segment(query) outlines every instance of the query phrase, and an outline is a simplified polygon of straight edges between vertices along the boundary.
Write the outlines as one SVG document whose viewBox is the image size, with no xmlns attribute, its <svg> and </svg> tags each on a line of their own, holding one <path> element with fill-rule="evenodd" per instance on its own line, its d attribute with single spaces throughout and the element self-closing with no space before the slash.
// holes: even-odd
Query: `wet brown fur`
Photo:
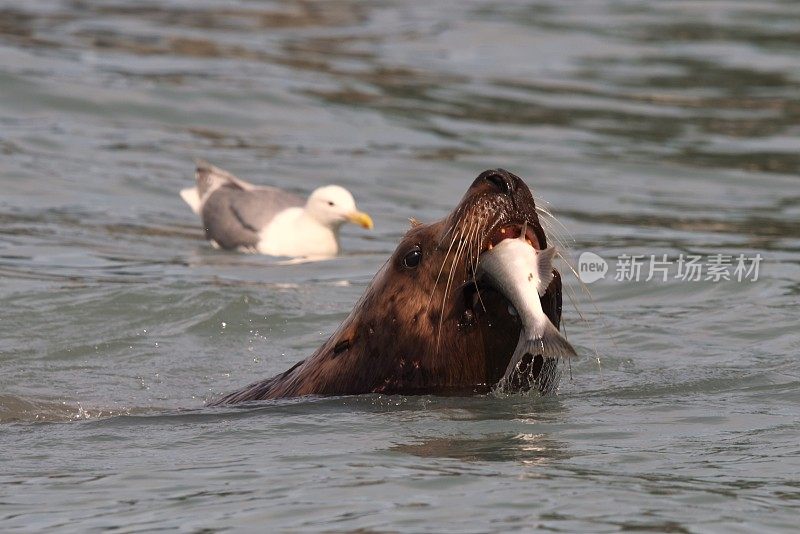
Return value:
<svg viewBox="0 0 800 534">
<path fill-rule="evenodd" d="M 214 402 L 220 404 L 306 395 L 343 395 L 369 393 L 402 394 L 468 394 L 489 391 L 503 375 L 518 340 L 520 327 L 518 319 L 508 313 L 508 300 L 488 287 L 475 291 L 470 268 L 475 265 L 480 248 L 492 231 L 506 224 L 525 222 L 534 229 L 541 248 L 548 246 L 530 191 L 521 179 L 502 169 L 484 171 L 473 183 L 455 210 L 446 218 L 434 223 L 413 225 L 340 327 L 316 352 L 284 373 L 248 386 Z M 518 389 L 552 389 L 557 376 L 557 362 L 537 359 L 521 364 L 535 369 L 510 377 L 509 386 Z M 558 328 L 561 315 L 561 280 L 557 272 L 542 300 L 545 312 Z M 417 268 L 403 266 L 403 259 L 417 245 L 423 256 Z"/>
</svg>

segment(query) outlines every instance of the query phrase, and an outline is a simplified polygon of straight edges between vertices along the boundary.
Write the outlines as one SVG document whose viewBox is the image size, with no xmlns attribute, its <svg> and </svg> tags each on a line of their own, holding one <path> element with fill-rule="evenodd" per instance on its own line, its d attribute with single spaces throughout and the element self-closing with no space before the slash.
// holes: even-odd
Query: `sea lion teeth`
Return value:
<svg viewBox="0 0 800 534">
<path fill-rule="evenodd" d="M 499 288 L 480 285 L 470 267 L 479 264 L 480 254 L 507 239 L 525 237 L 525 241 L 538 250 L 548 246 L 530 190 L 520 178 L 502 169 L 484 171 L 475 179 L 456 208 L 445 218 L 434 223 L 413 225 L 372 281 L 349 315 L 327 341 L 309 357 L 281 374 L 252 384 L 217 400 L 213 405 L 308 395 L 399 394 L 471 394 L 488 392 L 503 379 L 505 390 L 527 390 L 533 387 L 545 392 L 554 390 L 558 374 L 557 360 L 552 359 L 504 378 L 521 332 L 521 320 L 509 320 L 509 313 L 520 312 L 516 307 L 509 308 L 510 300 Z M 552 279 L 540 297 L 542 310 L 557 329 L 561 318 L 561 278 L 554 269 Z M 497 218 L 501 221 L 492 227 L 482 226 Z"/>
<path fill-rule="evenodd" d="M 539 240 L 532 226 L 528 225 L 527 221 L 524 221 L 520 224 L 507 224 L 489 232 L 489 236 L 482 248 L 482 252 L 496 247 L 499 243 L 506 239 L 511 239 L 524 237 L 526 242 L 535 249 L 540 249 Z"/>
</svg>

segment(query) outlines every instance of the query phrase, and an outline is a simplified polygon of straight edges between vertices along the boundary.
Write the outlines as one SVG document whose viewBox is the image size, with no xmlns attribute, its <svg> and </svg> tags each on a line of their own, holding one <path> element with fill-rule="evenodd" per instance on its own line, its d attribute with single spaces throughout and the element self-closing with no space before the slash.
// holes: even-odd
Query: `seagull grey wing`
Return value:
<svg viewBox="0 0 800 534">
<path fill-rule="evenodd" d="M 201 211 L 207 239 L 214 240 L 221 248 L 230 249 L 240 247 L 255 247 L 259 240 L 259 231 L 266 226 L 275 215 L 284 209 L 303 205 L 303 199 L 276 188 L 260 187 L 246 192 L 232 185 L 226 185 L 215 190 L 207 199 Z"/>
<path fill-rule="evenodd" d="M 227 186 L 247 191 L 254 190 L 257 186 L 238 178 L 232 174 L 205 161 L 199 160 L 196 163 L 196 171 L 195 175 L 197 186 L 198 194 L 200 198 L 220 187 Z"/>
<path fill-rule="evenodd" d="M 285 209 L 304 206 L 305 202 L 301 197 L 277 188 L 263 186 L 247 192 L 242 192 L 234 196 L 230 207 L 242 225 L 257 232 L 266 227 L 275 216 Z"/>
<path fill-rule="evenodd" d="M 206 236 L 206 238 L 215 242 L 223 249 L 234 249 L 238 247 L 255 247 L 259 241 L 257 231 L 242 224 L 232 208 L 236 196 L 242 194 L 242 191 L 233 187 L 224 186 L 218 188 L 211 193 L 203 205 L 201 214 Z"/>
</svg>

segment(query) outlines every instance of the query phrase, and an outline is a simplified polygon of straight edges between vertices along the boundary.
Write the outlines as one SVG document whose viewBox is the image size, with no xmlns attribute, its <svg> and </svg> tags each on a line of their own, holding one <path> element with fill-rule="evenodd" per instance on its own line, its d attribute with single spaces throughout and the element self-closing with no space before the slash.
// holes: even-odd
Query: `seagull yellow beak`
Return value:
<svg viewBox="0 0 800 534">
<path fill-rule="evenodd" d="M 356 224 L 366 229 L 373 229 L 373 222 L 370 216 L 366 213 L 358 211 L 354 211 L 347 215 L 347 220 L 352 223 Z"/>
</svg>

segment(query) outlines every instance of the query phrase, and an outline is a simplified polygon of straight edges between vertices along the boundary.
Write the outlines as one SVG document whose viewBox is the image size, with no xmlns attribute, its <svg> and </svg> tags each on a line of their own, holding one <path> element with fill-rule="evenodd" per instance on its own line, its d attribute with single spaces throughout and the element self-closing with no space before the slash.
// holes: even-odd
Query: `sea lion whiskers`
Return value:
<svg viewBox="0 0 800 534">
<path fill-rule="evenodd" d="M 468 264 L 472 269 L 472 273 L 477 271 L 479 256 L 482 251 L 484 238 L 487 233 L 487 229 L 493 225 L 487 227 L 485 223 L 487 219 L 487 215 L 480 215 L 477 219 L 472 222 L 466 235 L 467 248 L 463 251 L 467 253 Z M 477 294 L 480 300 L 480 293 L 476 285 Z M 494 224 L 500 221 L 498 217 Z"/>
<path fill-rule="evenodd" d="M 441 240 L 444 241 L 450 233 L 454 233 L 453 237 L 448 248 L 437 276 L 432 288 L 426 307 L 425 311 L 427 314 L 437 286 L 444 269 L 447 264 L 447 260 L 455 242 L 460 239 L 464 239 L 464 231 L 463 226 L 459 227 L 454 221 L 448 228 Z M 464 208 L 460 206 L 455 213 L 454 219 L 457 220 L 462 215 Z M 454 234 L 456 228 L 459 228 L 459 234 Z"/>
<path fill-rule="evenodd" d="M 552 216 L 541 211 L 539 220 L 542 227 L 548 235 L 548 239 L 561 249 L 565 250 L 569 248 L 568 242 L 568 238 L 565 238 L 557 228 L 555 228 L 552 222 L 554 220 Z"/>
<path fill-rule="evenodd" d="M 540 221 L 548 232 L 552 240 L 557 242 L 559 246 L 557 250 L 557 256 L 561 258 L 580 285 L 583 291 L 587 296 L 596 312 L 600 316 L 599 310 L 588 287 L 581 279 L 575 267 L 572 263 L 561 251 L 568 249 L 567 241 L 574 242 L 574 238 L 569 230 L 548 208 L 540 204 L 551 204 L 540 197 L 533 195 L 536 202 L 536 210 L 541 216 Z M 583 322 L 588 323 L 588 321 L 580 310 L 577 303 L 577 295 L 574 289 L 569 285 L 564 285 L 567 295 L 572 305 L 579 317 Z M 560 230 L 551 225 L 550 220 L 560 226 Z M 612 343 L 616 344 L 612 338 Z M 560 232 L 562 228 L 564 233 Z M 595 348 L 596 356 L 597 352 Z"/>
<path fill-rule="evenodd" d="M 451 250 L 459 236 L 454 234 L 453 238 L 451 241 L 444 258 L 440 269 L 436 279 L 434 283 L 426 306 L 425 313 L 427 314 L 437 286 L 446 264 Z M 453 229 L 454 225 L 445 233 L 444 239 L 447 235 Z"/>
<path fill-rule="evenodd" d="M 466 245 L 465 249 L 466 257 L 466 263 L 469 268 L 467 272 L 468 275 L 475 272 L 477 256 L 480 254 L 480 248 L 476 248 L 476 240 L 479 234 L 482 222 L 483 224 L 484 217 L 481 217 L 471 225 L 465 239 Z"/>
<path fill-rule="evenodd" d="M 532 195 L 535 201 L 536 205 L 535 210 L 540 214 L 544 215 L 559 225 L 561 229 L 565 232 L 567 237 L 574 242 L 574 238 L 568 228 L 554 215 L 550 209 L 541 205 L 544 204 L 550 205 L 550 203 L 544 199 L 536 195 Z"/>
<path fill-rule="evenodd" d="M 582 281 L 573 264 L 565 255 L 563 251 L 569 248 L 568 241 L 574 243 L 574 238 L 568 228 L 546 207 L 541 204 L 550 204 L 549 202 L 540 197 L 533 195 L 536 202 L 536 210 L 540 217 L 540 222 L 548 233 L 551 240 L 555 242 L 558 246 L 556 254 L 566 265 L 588 297 L 595 311 L 599 314 L 599 310 L 587 285 Z M 565 283 L 563 288 L 566 292 L 568 298 L 573 308 L 583 322 L 588 324 L 588 320 L 581 311 L 578 305 L 578 295 L 571 285 Z M 600 359 L 595 346 L 594 351 L 599 366 Z M 570 373 L 571 376 L 571 362 L 568 362 Z M 556 228 L 551 221 L 558 225 L 561 228 Z M 616 344 L 612 338 L 612 343 Z"/>
<path fill-rule="evenodd" d="M 452 231 L 453 233 L 458 226 L 455 221 L 457 221 L 462 215 L 465 208 L 463 206 L 459 206 L 451 217 L 454 222 L 449 226 L 447 230 L 442 237 L 442 240 L 445 240 Z"/>
<path fill-rule="evenodd" d="M 577 302 L 577 294 L 571 285 L 565 284 L 564 288 L 573 307 L 581 320 L 585 322 L 588 322 L 578 307 Z M 556 254 L 567 266 L 578 281 L 579 283 L 583 285 L 583 283 L 578 276 L 576 271 L 568 259 L 563 254 L 561 250 L 557 250 Z M 589 299 L 593 302 L 592 296 L 587 287 L 586 289 Z"/>
<path fill-rule="evenodd" d="M 479 259 L 480 255 L 483 250 L 483 244 L 490 229 L 495 227 L 499 222 L 501 218 L 497 217 L 491 225 L 484 224 L 488 219 L 488 215 L 485 214 L 480 216 L 473 226 L 473 229 L 468 236 L 469 246 L 469 250 L 468 254 L 471 259 L 471 263 L 472 273 L 477 272 Z M 480 303 L 482 308 L 486 311 L 486 306 L 481 295 L 479 286 L 475 284 L 476 294 Z"/>
<path fill-rule="evenodd" d="M 477 272 L 479 259 L 485 237 L 488 233 L 488 228 L 490 228 L 483 223 L 487 220 L 487 216 L 483 216 L 476 227 L 475 238 L 472 242 L 470 253 L 472 257 L 472 271 L 473 273 Z M 476 283 L 475 287 L 477 296 L 482 308 L 486 311 L 486 306 L 484 303 L 481 295 L 479 286 Z M 495 223 L 499 222 L 499 217 Z"/>
<path fill-rule="evenodd" d="M 478 261 L 481 250 L 482 249 L 483 237 L 486 233 L 486 227 L 485 223 L 488 217 L 484 215 L 477 222 L 474 233 L 471 237 L 470 253 L 472 260 L 473 272 L 477 267 Z"/>
<path fill-rule="evenodd" d="M 598 307 L 593 298 L 593 296 L 587 285 L 581 280 L 579 274 L 570 261 L 557 251 L 558 255 L 565 263 L 588 297 L 591 304 L 603 324 L 605 331 L 611 332 L 602 316 Z M 580 318 L 584 323 L 588 324 L 588 319 L 579 311 L 577 304 L 577 293 L 568 285 L 564 285 L 567 290 L 567 295 Z M 619 347 L 610 333 L 609 337 L 613 345 L 617 348 Z M 595 344 L 594 352 L 599 365 L 600 359 Z"/>
<path fill-rule="evenodd" d="M 570 261 L 561 251 L 569 249 L 568 242 L 575 242 L 574 238 L 568 228 L 546 207 L 541 204 L 551 204 L 539 196 L 533 195 L 536 203 L 536 210 L 540 217 L 540 222 L 547 232 L 551 241 L 553 241 L 558 245 L 556 255 L 563 260 L 580 284 L 592 303 L 594 304 L 593 298 L 588 288 L 581 280 L 576 270 Z M 570 285 L 565 285 L 568 297 L 573 307 L 579 316 L 581 320 L 586 321 L 577 304 L 577 295 Z M 556 228 L 551 221 L 558 225 L 561 228 Z M 565 234 L 561 232 L 562 228 Z"/>
<path fill-rule="evenodd" d="M 569 249 L 569 243 L 575 243 L 574 238 L 566 226 L 554 215 L 550 209 L 540 204 L 551 204 L 542 198 L 534 195 L 536 205 L 535 209 L 540 216 L 540 222 L 550 237 L 550 240 L 558 244 L 561 249 Z M 550 223 L 552 220 L 559 228 Z"/>
<path fill-rule="evenodd" d="M 447 281 L 442 300 L 442 310 L 439 314 L 439 324 L 437 330 L 436 354 L 438 354 L 441 334 L 441 331 L 444 318 L 444 311 L 447 299 L 455 273 L 455 268 L 459 263 L 464 250 L 466 249 L 467 241 L 464 236 L 469 234 L 472 230 L 472 226 L 476 223 L 473 218 L 466 232 L 462 230 L 460 234 L 462 238 L 459 243 L 454 254 L 453 260 L 450 265 Z"/>
</svg>

